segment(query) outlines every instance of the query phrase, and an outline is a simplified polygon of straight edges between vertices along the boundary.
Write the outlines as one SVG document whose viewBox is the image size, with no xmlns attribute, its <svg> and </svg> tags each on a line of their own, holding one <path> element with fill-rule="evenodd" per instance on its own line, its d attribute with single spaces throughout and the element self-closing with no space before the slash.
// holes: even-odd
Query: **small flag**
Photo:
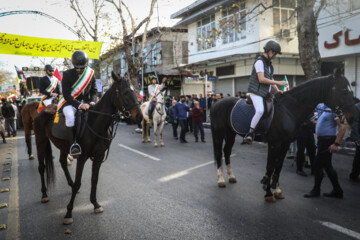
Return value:
<svg viewBox="0 0 360 240">
<path fill-rule="evenodd" d="M 282 86 L 282 89 L 280 89 L 284 92 L 289 91 L 290 90 L 289 83 L 287 79 L 286 74 L 283 80 L 284 81 L 287 83 L 287 86 Z"/>
<path fill-rule="evenodd" d="M 140 97 L 143 102 L 144 94 L 143 89 L 141 89 L 138 95 L 139 99 Z"/>
<path fill-rule="evenodd" d="M 57 68 L 56 68 L 53 75 L 60 81 L 62 81 L 62 77 L 61 77 L 60 73 Z"/>
<path fill-rule="evenodd" d="M 24 80 L 24 84 L 26 84 L 26 78 L 22 70 L 21 70 L 15 66 L 14 66 L 16 70 L 17 74 L 18 80 Z"/>
<path fill-rule="evenodd" d="M 16 98 L 16 95 L 14 94 L 12 94 L 7 97 L 8 100 Z"/>
</svg>

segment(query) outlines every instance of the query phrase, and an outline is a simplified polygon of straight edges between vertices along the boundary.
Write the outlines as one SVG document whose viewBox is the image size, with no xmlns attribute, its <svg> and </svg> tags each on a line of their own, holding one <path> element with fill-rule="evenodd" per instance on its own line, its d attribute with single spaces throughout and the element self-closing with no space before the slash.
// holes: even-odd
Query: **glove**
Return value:
<svg viewBox="0 0 360 240">
<path fill-rule="evenodd" d="M 174 120 L 174 122 L 176 125 L 178 121 L 176 120 Z"/>
</svg>

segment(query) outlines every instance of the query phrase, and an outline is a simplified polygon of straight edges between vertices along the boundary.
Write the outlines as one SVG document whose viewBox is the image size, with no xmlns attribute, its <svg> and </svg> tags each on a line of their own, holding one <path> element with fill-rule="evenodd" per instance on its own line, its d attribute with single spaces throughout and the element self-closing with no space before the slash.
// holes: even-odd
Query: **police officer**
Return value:
<svg viewBox="0 0 360 240">
<path fill-rule="evenodd" d="M 157 78 L 156 76 L 152 76 L 150 79 L 151 83 L 152 84 L 148 86 L 149 99 L 150 97 L 151 102 L 150 102 L 148 111 L 149 119 L 152 119 L 152 114 L 154 107 L 154 106 L 156 103 L 156 99 L 155 97 L 158 92 L 163 90 L 165 86 L 165 83 L 167 79 L 165 76 L 162 80 L 162 84 L 158 85 L 157 82 Z M 159 85 L 159 89 L 158 87 Z"/>
<path fill-rule="evenodd" d="M 60 94 L 60 90 L 58 81 L 57 81 L 53 75 L 54 71 L 53 67 L 49 64 L 48 63 L 45 67 L 46 76 L 42 77 L 40 80 L 40 93 L 46 96 L 48 96 L 43 100 L 43 104 L 46 106 L 47 106 L 52 103 L 53 99 L 59 96 Z M 49 88 L 53 81 L 56 81 L 56 86 L 54 90 L 52 91 L 47 91 L 48 87 Z"/>
<path fill-rule="evenodd" d="M 68 128 L 72 128 L 72 138 L 70 139 L 73 143 L 70 149 L 70 154 L 76 157 L 81 154 L 81 150 L 80 146 L 76 141 L 75 118 L 75 114 L 78 109 L 81 109 L 85 111 L 89 109 L 91 105 L 95 105 L 96 99 L 97 88 L 96 87 L 96 82 L 93 73 L 93 69 L 87 68 L 88 62 L 88 58 L 87 54 L 83 51 L 76 51 L 72 54 L 72 58 L 71 58 L 74 68 L 68 70 L 63 73 L 62 88 L 63 86 L 63 96 L 66 101 L 63 108 L 63 112 L 65 116 L 65 123 Z M 78 85 L 82 85 L 84 89 L 80 92 L 76 93 L 77 97 L 73 97 L 74 93 L 78 90 L 72 88 L 77 81 Z M 85 81 L 88 81 L 85 86 Z M 59 105 L 61 102 L 59 100 Z"/>
<path fill-rule="evenodd" d="M 245 143 L 251 144 L 254 139 L 255 135 L 255 129 L 263 114 L 265 109 L 264 104 L 264 99 L 268 96 L 272 87 L 277 92 L 283 92 L 278 89 L 277 85 L 281 86 L 285 86 L 288 84 L 284 81 L 275 81 L 273 77 L 274 72 L 271 60 L 274 59 L 277 54 L 281 54 L 281 47 L 277 42 L 273 40 L 269 40 L 264 46 L 264 54 L 260 56 L 255 60 L 250 77 L 250 80 L 248 90 L 255 109 L 255 114 L 252 120 L 250 125 L 250 129 L 249 133 L 245 137 Z M 268 105 L 268 110 L 272 106 Z"/>
</svg>

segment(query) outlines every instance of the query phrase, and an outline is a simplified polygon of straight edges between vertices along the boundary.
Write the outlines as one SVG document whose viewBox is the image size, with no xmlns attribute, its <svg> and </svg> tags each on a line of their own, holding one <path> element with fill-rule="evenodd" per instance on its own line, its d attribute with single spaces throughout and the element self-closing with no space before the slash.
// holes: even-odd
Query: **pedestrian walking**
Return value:
<svg viewBox="0 0 360 240">
<path fill-rule="evenodd" d="M 320 188 L 323 177 L 323 169 L 325 170 L 331 182 L 333 189 L 330 193 L 324 193 L 323 195 L 326 197 L 343 198 L 343 191 L 339 183 L 337 174 L 335 170 L 332 165 L 332 154 L 337 151 L 341 141 L 345 133 L 345 125 L 341 122 L 339 117 L 334 113 L 332 113 L 330 108 L 326 107 L 325 111 L 319 116 L 317 123 L 316 129 L 316 133 L 318 140 L 318 146 L 316 158 L 314 164 L 314 179 L 315 181 L 313 189 L 307 194 L 303 196 L 307 198 L 320 197 Z"/>
<path fill-rule="evenodd" d="M 6 128 L 8 132 L 8 136 L 9 138 L 12 134 L 15 138 L 16 134 L 16 129 L 14 123 L 15 112 L 13 107 L 12 106 L 6 99 L 7 98 L 2 98 L 2 104 L 3 102 L 2 111 L 3 116 L 5 119 L 5 128 Z"/>
<path fill-rule="evenodd" d="M 175 106 L 177 102 L 176 100 L 172 100 L 172 104 L 169 108 L 168 113 L 168 122 L 172 124 L 173 133 L 173 137 L 177 140 L 178 140 L 178 136 L 177 129 L 179 124 L 178 121 L 173 121 L 175 120 L 174 117 L 174 112 Z"/>
<path fill-rule="evenodd" d="M 181 128 L 180 137 L 180 142 L 183 143 L 187 143 L 186 138 L 185 140 L 186 128 L 187 118 L 187 114 L 189 110 L 189 106 L 185 103 L 185 96 L 181 95 L 183 96 L 180 96 L 180 102 L 179 102 L 175 104 L 174 113 L 174 119 L 175 123 L 178 122 Z"/>
<path fill-rule="evenodd" d="M 203 109 L 200 105 L 198 101 L 194 101 L 194 107 L 192 110 L 192 122 L 194 130 L 195 142 L 198 142 L 198 134 L 200 130 L 201 137 L 201 141 L 204 142 L 205 142 L 204 130 L 203 125 Z"/>
<path fill-rule="evenodd" d="M 357 114 L 356 121 L 354 121 L 351 125 L 351 130 L 352 128 L 351 135 L 351 139 L 355 142 L 356 146 L 356 150 L 355 155 L 353 161 L 351 173 L 350 172 L 349 179 L 352 181 L 360 182 L 360 177 L 359 179 L 360 171 L 360 131 L 359 133 L 360 127 L 359 128 L 360 120 L 360 102 L 355 104 L 355 107 L 357 111 Z"/>
</svg>

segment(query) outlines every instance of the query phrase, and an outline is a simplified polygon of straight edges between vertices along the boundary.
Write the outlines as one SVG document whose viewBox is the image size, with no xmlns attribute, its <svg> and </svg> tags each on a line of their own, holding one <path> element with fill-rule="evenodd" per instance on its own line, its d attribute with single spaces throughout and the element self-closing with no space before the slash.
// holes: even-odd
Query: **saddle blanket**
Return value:
<svg viewBox="0 0 360 240">
<path fill-rule="evenodd" d="M 233 130 L 237 133 L 241 135 L 244 135 L 248 133 L 250 129 L 251 120 L 255 114 L 255 110 L 254 107 L 246 104 L 246 100 L 242 99 L 239 99 L 233 108 L 230 116 L 230 120 Z M 259 123 L 256 129 L 256 134 L 264 135 L 268 130 L 270 126 L 272 120 L 273 114 L 273 106 L 271 111 L 264 119 L 262 118 Z"/>
</svg>

